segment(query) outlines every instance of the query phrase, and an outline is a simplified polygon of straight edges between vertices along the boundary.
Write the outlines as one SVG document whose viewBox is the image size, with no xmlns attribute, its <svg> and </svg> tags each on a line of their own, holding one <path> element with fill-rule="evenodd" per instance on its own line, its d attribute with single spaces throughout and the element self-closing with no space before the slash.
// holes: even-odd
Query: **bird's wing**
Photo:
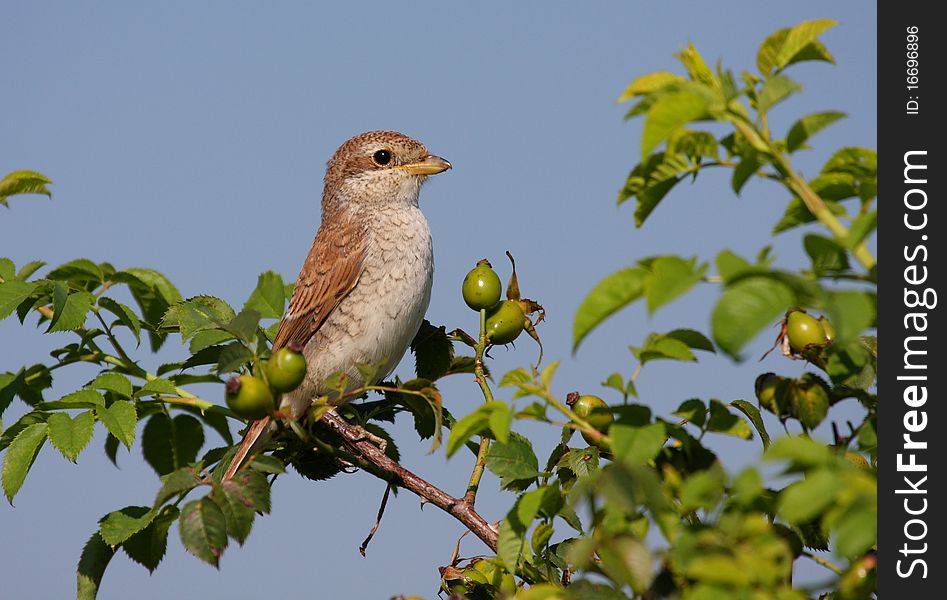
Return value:
<svg viewBox="0 0 947 600">
<path fill-rule="evenodd" d="M 342 224 L 335 227 L 321 227 L 315 239 L 299 276 L 287 311 L 281 323 L 272 347 L 273 351 L 294 342 L 303 347 L 355 286 L 362 272 L 367 242 L 365 231 L 355 226 Z M 254 452 L 259 450 L 253 446 L 258 442 L 265 443 L 264 437 L 270 429 L 270 416 L 252 423 L 224 475 L 224 480 L 232 478 Z"/>
</svg>

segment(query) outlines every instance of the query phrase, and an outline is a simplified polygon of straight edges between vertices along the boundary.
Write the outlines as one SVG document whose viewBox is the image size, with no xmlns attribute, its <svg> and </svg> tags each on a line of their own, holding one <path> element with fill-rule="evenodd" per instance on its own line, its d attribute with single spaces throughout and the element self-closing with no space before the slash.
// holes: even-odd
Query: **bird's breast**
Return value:
<svg viewBox="0 0 947 600">
<path fill-rule="evenodd" d="M 387 377 L 397 366 L 419 328 L 430 301 L 434 264 L 430 229 L 419 209 L 400 207 L 389 212 L 382 211 L 369 223 L 368 244 L 361 274 L 355 287 L 341 302 L 306 346 L 307 359 L 310 365 L 305 394 L 325 391 L 318 389 L 318 382 L 337 371 L 344 371 L 349 375 L 351 388 L 363 383 L 355 364 L 383 364 L 379 377 Z"/>
</svg>

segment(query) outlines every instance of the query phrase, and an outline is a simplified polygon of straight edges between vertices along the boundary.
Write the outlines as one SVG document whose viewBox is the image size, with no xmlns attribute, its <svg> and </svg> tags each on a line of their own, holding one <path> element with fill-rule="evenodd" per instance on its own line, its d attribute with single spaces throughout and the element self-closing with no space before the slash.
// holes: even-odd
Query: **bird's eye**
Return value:
<svg viewBox="0 0 947 600">
<path fill-rule="evenodd" d="M 379 165 L 382 166 L 386 165 L 390 163 L 392 158 L 391 152 L 387 150 L 377 150 L 372 156 L 374 162 Z"/>
</svg>

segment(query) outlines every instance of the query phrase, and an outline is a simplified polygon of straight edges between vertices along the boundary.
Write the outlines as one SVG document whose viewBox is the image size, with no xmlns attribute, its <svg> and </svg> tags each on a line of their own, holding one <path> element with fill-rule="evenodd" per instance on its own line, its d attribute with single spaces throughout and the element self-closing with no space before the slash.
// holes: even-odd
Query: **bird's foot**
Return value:
<svg viewBox="0 0 947 600">
<path fill-rule="evenodd" d="M 387 447 L 387 440 L 374 434 L 360 426 L 354 426 L 359 435 L 356 441 L 360 441 L 367 440 L 379 447 L 382 452 L 385 452 Z"/>
</svg>

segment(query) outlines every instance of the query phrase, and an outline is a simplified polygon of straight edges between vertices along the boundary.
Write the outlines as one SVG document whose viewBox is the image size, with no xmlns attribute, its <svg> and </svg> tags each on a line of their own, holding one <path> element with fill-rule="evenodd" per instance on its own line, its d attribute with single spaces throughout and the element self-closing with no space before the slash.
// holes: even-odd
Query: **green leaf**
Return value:
<svg viewBox="0 0 947 600">
<path fill-rule="evenodd" d="M 728 408 L 721 401 L 711 398 L 709 410 L 710 416 L 706 426 L 708 431 L 730 435 L 744 439 L 752 439 L 752 433 L 746 422 L 730 412 Z"/>
<path fill-rule="evenodd" d="M 84 408 L 93 408 L 100 407 L 104 408 L 105 404 L 105 400 L 104 396 L 95 390 L 87 389 L 83 389 L 66 395 L 58 400 L 44 403 L 44 408 L 51 409 Z"/>
<path fill-rule="evenodd" d="M 513 418 L 513 413 L 512 409 L 505 409 L 499 408 L 490 412 L 488 419 L 489 426 L 495 438 L 498 442 L 505 443 L 509 442 L 509 433 Z"/>
<path fill-rule="evenodd" d="M 730 402 L 729 405 L 735 407 L 750 419 L 760 436 L 763 445 L 764 451 L 770 446 L 770 438 L 766 429 L 760 413 L 757 407 L 751 403 L 741 399 Z"/>
<path fill-rule="evenodd" d="M 583 449 L 571 449 L 562 456 L 556 465 L 561 468 L 568 468 L 576 477 L 581 478 L 588 476 L 599 470 L 600 456 L 600 452 L 598 448 L 593 446 Z"/>
<path fill-rule="evenodd" d="M 764 460 L 788 460 L 794 467 L 808 467 L 826 465 L 832 458 L 832 453 L 824 444 L 807 437 L 784 437 L 776 440 L 764 454 Z"/>
<path fill-rule="evenodd" d="M 91 293 L 84 291 L 70 293 L 64 299 L 63 303 L 59 305 L 57 293 L 63 287 L 58 282 L 54 289 L 54 313 L 46 333 L 80 329 L 84 324 L 88 313 L 94 302 L 94 298 Z"/>
<path fill-rule="evenodd" d="M 135 336 L 136 342 L 140 344 L 141 323 L 138 317 L 131 308 L 108 297 L 103 296 L 98 299 L 98 303 L 99 307 L 113 313 L 117 318 L 117 322 L 128 328 Z"/>
<path fill-rule="evenodd" d="M 685 260 L 676 256 L 661 256 L 656 258 L 651 262 L 649 276 L 645 279 L 644 289 L 649 315 L 654 313 L 657 309 L 687 292 L 693 286 L 700 281 L 706 271 L 706 265 L 695 266 L 695 260 Z"/>
<path fill-rule="evenodd" d="M 453 343 L 448 339 L 444 325 L 436 328 L 424 320 L 410 347 L 415 356 L 415 370 L 418 378 L 434 381 L 446 374 L 451 367 L 454 354 Z"/>
<path fill-rule="evenodd" d="M 51 193 L 46 185 L 52 183 L 52 180 L 37 172 L 28 170 L 19 170 L 8 173 L 0 181 L 0 206 L 7 206 L 9 197 L 16 195 L 27 194 L 41 194 L 51 198 Z"/>
<path fill-rule="evenodd" d="M 172 523 L 178 518 L 179 510 L 172 506 L 167 506 L 162 509 L 148 526 L 123 542 L 122 547 L 129 557 L 146 568 L 151 572 L 155 570 L 166 552 L 168 532 Z"/>
<path fill-rule="evenodd" d="M 778 511 L 781 516 L 791 523 L 798 523 L 806 521 L 815 517 L 834 504 L 836 495 L 843 488 L 843 481 L 834 473 L 826 469 L 821 469 L 807 473 L 805 478 L 789 486 L 780 493 Z"/>
<path fill-rule="evenodd" d="M 837 21 L 830 19 L 821 19 L 800 23 L 790 28 L 781 29 L 770 35 L 759 48 L 757 59 L 757 67 L 764 76 L 768 76 L 775 72 L 777 73 L 791 64 L 806 60 L 820 60 L 828 62 L 834 62 L 833 58 L 817 38 L 824 31 L 836 25 Z"/>
<path fill-rule="evenodd" d="M 832 239 L 814 234 L 807 234 L 804 239 L 804 247 L 812 262 L 812 269 L 815 276 L 820 277 L 826 274 L 849 270 L 850 266 L 845 249 Z"/>
<path fill-rule="evenodd" d="M 10 258 L 4 257 L 0 257 L 0 282 L 9 281 L 16 278 L 16 267 L 14 262 Z"/>
<path fill-rule="evenodd" d="M 226 519 L 224 514 L 216 503 L 209 496 L 188 503 L 182 510 L 179 522 L 179 528 L 182 542 L 187 550 L 202 560 L 214 566 L 219 568 L 219 559 L 227 544 L 227 538 Z"/>
<path fill-rule="evenodd" d="M 124 375 L 114 372 L 106 372 L 100 374 L 90 383 L 85 387 L 108 391 L 112 392 L 126 398 L 131 398 L 133 391 L 133 387 L 131 381 Z"/>
<path fill-rule="evenodd" d="M 642 157 L 647 157 L 660 143 L 668 138 L 674 131 L 692 121 L 703 118 L 707 113 L 710 100 L 707 93 L 702 91 L 696 86 L 679 89 L 681 90 L 660 95 L 648 111 L 643 128 L 641 152 Z"/>
<path fill-rule="evenodd" d="M 245 365 L 252 360 L 253 354 L 243 343 L 236 341 L 224 346 L 218 359 L 218 365 L 216 371 L 219 374 L 238 371 Z"/>
<path fill-rule="evenodd" d="M 497 549 L 497 556 L 503 563 L 507 570 L 511 573 L 515 573 L 524 540 L 522 534 L 516 532 L 508 519 L 503 519 L 500 523 L 498 530 Z"/>
<path fill-rule="evenodd" d="M 673 414 L 684 419 L 698 427 L 702 427 L 706 421 L 708 408 L 700 399 L 695 398 L 684 401 Z"/>
<path fill-rule="evenodd" d="M 267 319 L 271 318 L 280 319 L 284 312 L 286 299 L 285 290 L 285 285 L 280 275 L 272 271 L 267 271 L 259 275 L 257 285 L 244 305 L 243 310 L 253 310 L 260 314 L 261 318 Z"/>
<path fill-rule="evenodd" d="M 449 435 L 446 447 L 447 456 L 450 457 L 454 454 L 469 441 L 471 437 L 480 433 L 488 426 L 489 412 L 479 408 L 478 409 L 462 418 L 454 424 Z"/>
<path fill-rule="evenodd" d="M 151 380 L 144 384 L 139 390 L 134 393 L 134 397 L 138 398 L 150 395 L 177 395 L 177 392 L 173 383 L 169 380 L 158 377 Z"/>
<path fill-rule="evenodd" d="M 0 417 L 8 407 L 24 382 L 25 378 L 25 369 L 21 369 L 17 374 L 10 372 L 0 373 Z"/>
<path fill-rule="evenodd" d="M 242 545 L 249 536 L 256 514 L 246 495 L 241 492 L 228 482 L 224 482 L 222 486 L 215 489 L 211 496 L 221 509 L 226 519 L 228 535 Z"/>
<path fill-rule="evenodd" d="M 192 416 L 183 414 L 175 416 L 173 420 L 163 413 L 157 413 L 148 420 L 142 432 L 142 451 L 145 459 L 160 476 L 170 473 L 195 461 L 198 453 L 204 442 L 203 428 L 199 421 Z"/>
<path fill-rule="evenodd" d="M 648 591 L 654 577 L 653 558 L 646 545 L 641 541 L 630 535 L 623 535 L 615 537 L 608 537 L 596 548 L 601 561 L 602 568 L 612 581 L 619 584 L 628 584 L 636 595 L 643 595 Z"/>
<path fill-rule="evenodd" d="M 46 264 L 44 261 L 31 261 L 21 266 L 16 275 L 16 279 L 23 281 L 26 281 L 29 277 Z"/>
<path fill-rule="evenodd" d="M 154 506 L 158 507 L 174 496 L 190 490 L 201 484 L 201 480 L 196 470 L 191 467 L 184 467 L 173 472 L 162 478 L 163 484 L 155 499 Z"/>
<path fill-rule="evenodd" d="M 489 470 L 502 479 L 508 480 L 527 479 L 534 478 L 539 474 L 538 467 L 538 460 L 528 439 L 511 431 L 509 440 L 505 443 L 497 442 L 491 445 L 485 460 L 486 466 Z"/>
<path fill-rule="evenodd" d="M 731 186 L 735 194 L 740 195 L 742 189 L 751 176 L 757 173 L 764 162 L 763 156 L 753 148 L 746 148 L 740 155 L 741 160 L 734 169 L 731 180 Z"/>
<path fill-rule="evenodd" d="M 609 316 L 618 310 L 641 297 L 644 292 L 644 285 L 648 272 L 640 266 L 621 270 L 606 277 L 590 291 L 577 310 L 573 326 L 573 352 L 575 352 L 582 340 L 596 327 Z"/>
<path fill-rule="evenodd" d="M 641 76 L 632 81 L 625 89 L 616 101 L 618 104 L 623 103 L 637 96 L 647 95 L 660 90 L 671 84 L 683 81 L 680 76 L 666 71 L 658 71 Z"/>
<path fill-rule="evenodd" d="M 808 139 L 826 127 L 839 120 L 847 116 L 845 113 L 837 111 L 826 111 L 806 115 L 794 123 L 787 134 L 786 139 L 787 151 L 791 153 L 804 147 Z"/>
<path fill-rule="evenodd" d="M 115 553 L 115 549 L 104 542 L 98 532 L 95 532 L 84 546 L 77 568 L 77 600 L 95 600 L 103 576 L 108 564 Z"/>
<path fill-rule="evenodd" d="M 774 75 L 765 81 L 757 97 L 757 109 L 762 112 L 766 112 L 775 105 L 785 99 L 793 93 L 800 91 L 803 88 L 797 83 L 791 79 L 782 75 Z"/>
<path fill-rule="evenodd" d="M 625 184 L 619 192 L 618 201 L 619 206 L 632 196 L 638 199 L 634 215 L 636 228 L 640 228 L 651 213 L 676 184 L 682 180 L 685 175 L 698 172 L 700 165 L 685 154 L 673 154 L 669 152 L 656 152 L 634 167 L 628 176 Z"/>
<path fill-rule="evenodd" d="M 137 415 L 135 407 L 131 402 L 121 400 L 113 402 L 107 409 L 102 406 L 96 406 L 95 411 L 98 418 L 115 437 L 130 449 L 135 437 L 135 427 L 137 423 Z"/>
<path fill-rule="evenodd" d="M 183 343 L 198 332 L 217 328 L 233 320 L 236 316 L 232 308 L 224 300 L 211 296 L 196 296 L 171 306 L 164 315 L 161 321 L 161 326 L 165 328 L 179 328 Z"/>
<path fill-rule="evenodd" d="M 736 360 L 740 360 L 739 351 L 763 329 L 774 324 L 785 311 L 796 302 L 795 295 L 787 285 L 772 278 L 760 277 L 750 277 L 740 280 L 727 287 L 714 309 L 712 317 L 712 329 L 714 341 L 719 348 Z"/>
<path fill-rule="evenodd" d="M 10 315 L 21 303 L 31 296 L 38 286 L 36 282 L 26 282 L 14 280 L 7 280 L 0 284 L 0 320 L 4 319 Z"/>
<path fill-rule="evenodd" d="M 652 360 L 665 359 L 684 361 L 693 361 L 697 360 L 691 349 L 697 349 L 714 352 L 713 344 L 702 334 L 694 330 L 686 329 L 679 329 L 664 334 L 652 333 L 648 335 L 641 347 L 631 347 L 631 351 L 642 365 Z"/>
<path fill-rule="evenodd" d="M 774 227 L 772 232 L 774 235 L 805 224 L 813 222 L 816 220 L 800 198 L 794 196 L 788 203 L 783 216 L 780 220 Z M 823 198 L 828 209 L 836 216 L 845 215 L 846 209 L 837 202 Z"/>
<path fill-rule="evenodd" d="M 6 451 L 2 467 L 2 483 L 5 495 L 12 506 L 13 499 L 21 487 L 43 444 L 47 437 L 48 425 L 44 422 L 31 424 L 20 431 L 12 441 Z"/>
<path fill-rule="evenodd" d="M 617 423 L 612 425 L 609 430 L 609 435 L 612 440 L 612 447 L 615 457 L 631 464 L 638 463 L 643 463 L 654 459 L 660 451 L 667 439 L 667 435 L 664 423 L 658 422 L 639 427 L 633 427 Z"/>
<path fill-rule="evenodd" d="M 874 384 L 876 377 L 876 358 L 873 352 L 865 345 L 864 338 L 844 344 L 835 343 L 828 347 L 828 361 L 825 369 L 834 384 L 863 390 L 867 390 Z"/>
<path fill-rule="evenodd" d="M 709 511 L 715 508 L 723 496 L 724 492 L 724 477 L 721 468 L 712 468 L 708 470 L 698 472 L 688 477 L 681 489 L 680 495 L 681 507 L 682 512 L 688 512 L 700 509 Z"/>
<path fill-rule="evenodd" d="M 77 283 L 101 283 L 105 278 L 103 271 L 97 264 L 88 259 L 80 258 L 68 262 L 50 271 L 47 276 L 48 279 L 64 281 L 69 281 Z"/>
<path fill-rule="evenodd" d="M 151 524 L 156 515 L 149 507 L 137 506 L 129 506 L 120 510 L 109 513 L 101 520 L 99 533 L 102 539 L 108 544 L 114 546 L 118 545 Z"/>
<path fill-rule="evenodd" d="M 260 313 L 251 309 L 244 309 L 228 323 L 222 326 L 223 329 L 233 334 L 238 338 L 250 344 L 255 338 L 260 319 Z"/>
<path fill-rule="evenodd" d="M 706 64 L 704 60 L 692 43 L 690 43 L 674 55 L 684 66 L 693 81 L 701 83 L 710 88 L 716 89 L 720 89 L 720 83 Z"/>
<path fill-rule="evenodd" d="M 730 555 L 720 554 L 708 554 L 697 556 L 688 562 L 687 567 L 682 571 L 690 578 L 703 582 L 714 583 L 729 586 L 733 586 L 739 589 L 743 588 L 751 582 L 751 574 L 746 572 Z M 713 598 L 719 598 L 729 595 L 729 588 L 722 589 L 708 586 L 702 586 L 705 591 L 702 595 L 699 591 L 690 596 L 696 600 L 709 600 Z"/>
<path fill-rule="evenodd" d="M 867 329 L 875 325 L 876 317 L 876 301 L 875 296 L 867 292 L 851 290 L 833 292 L 828 295 L 827 310 L 829 319 L 835 329 L 836 336 L 834 341 L 839 344 L 846 344 L 850 341 L 855 340 Z"/>
<path fill-rule="evenodd" d="M 877 534 L 878 516 L 877 503 L 858 503 L 854 506 L 850 507 L 835 525 L 835 550 L 837 554 L 848 557 L 861 556 L 877 542 Z"/>
<path fill-rule="evenodd" d="M 61 452 L 66 459 L 75 462 L 78 456 L 91 440 L 94 430 L 94 416 L 92 411 L 87 411 L 79 414 L 73 419 L 66 412 L 59 412 L 51 414 L 47 422 L 49 427 L 48 436 L 51 444 Z"/>
<path fill-rule="evenodd" d="M 869 211 L 859 215 L 852 223 L 848 235 L 844 241 L 845 248 L 853 249 L 866 239 L 877 227 L 877 211 Z"/>
</svg>

